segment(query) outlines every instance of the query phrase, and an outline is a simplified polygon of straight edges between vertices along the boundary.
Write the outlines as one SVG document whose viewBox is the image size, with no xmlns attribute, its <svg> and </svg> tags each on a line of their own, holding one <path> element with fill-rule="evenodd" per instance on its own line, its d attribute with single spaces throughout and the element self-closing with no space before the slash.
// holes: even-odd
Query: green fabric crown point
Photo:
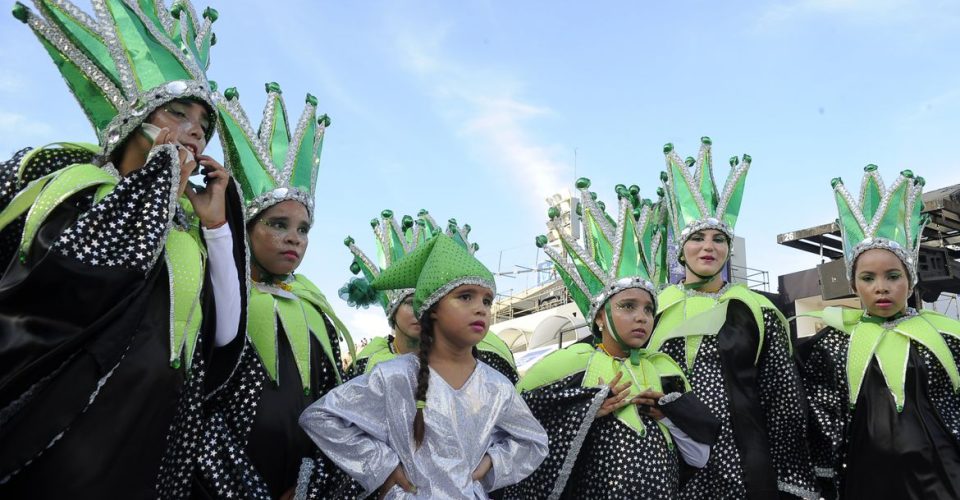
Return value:
<svg viewBox="0 0 960 500">
<path fill-rule="evenodd" d="M 344 241 L 344 245 L 349 247 L 351 245 L 355 243 L 354 237 L 348 236 L 342 241 Z"/>
<path fill-rule="evenodd" d="M 202 15 L 204 18 L 209 19 L 211 23 L 217 21 L 219 14 L 217 10 L 211 7 L 207 7 L 204 11 Z"/>
<path fill-rule="evenodd" d="M 12 15 L 17 19 L 23 23 L 27 23 L 29 19 L 29 9 L 23 4 L 19 2 L 16 2 L 12 10 Z"/>
<path fill-rule="evenodd" d="M 587 189 L 590 187 L 591 183 L 590 179 L 589 179 L 585 177 L 580 177 L 582 178 L 577 179 L 575 184 L 576 188 L 581 189 Z"/>
<path fill-rule="evenodd" d="M 674 151 L 674 145 L 671 143 L 666 143 L 663 147 L 663 153 L 666 155 Z"/>
<path fill-rule="evenodd" d="M 350 272 L 355 275 L 359 274 L 362 270 L 361 266 L 354 260 L 355 261 L 352 261 L 349 267 Z"/>
<path fill-rule="evenodd" d="M 535 243 L 538 248 L 542 248 L 546 246 L 548 242 L 548 240 L 547 236 L 543 235 L 538 235 L 535 239 Z"/>
<path fill-rule="evenodd" d="M 729 163 L 731 167 L 735 167 L 739 165 L 740 161 L 738 157 L 737 156 L 733 156 L 729 158 Z"/>
<path fill-rule="evenodd" d="M 878 168 L 878 166 L 874 164 L 869 164 L 864 167 L 864 171 L 865 173 L 872 172 L 876 171 Z"/>
<path fill-rule="evenodd" d="M 229 101 L 231 101 L 239 99 L 239 92 L 236 87 L 228 87 L 223 93 L 224 97 Z"/>
<path fill-rule="evenodd" d="M 553 206 L 548 208 L 547 213 L 548 218 L 552 220 L 560 216 L 560 211 L 558 207 Z"/>
<path fill-rule="evenodd" d="M 265 84 L 265 91 L 268 93 L 273 93 L 282 94 L 282 91 L 278 83 L 274 82 L 269 82 Z"/>
<path fill-rule="evenodd" d="M 706 136 L 702 136 L 701 139 L 701 143 L 705 145 L 712 145 L 712 140 L 710 137 Z"/>
<path fill-rule="evenodd" d="M 330 117 L 326 114 L 322 114 L 319 118 L 318 121 L 318 125 L 320 125 L 324 127 L 325 128 L 330 127 L 330 126 L 332 122 Z"/>
<path fill-rule="evenodd" d="M 305 102 L 308 104 L 313 106 L 317 106 L 318 105 L 318 101 L 316 97 L 309 93 L 306 95 Z"/>
<path fill-rule="evenodd" d="M 838 186 L 843 184 L 842 178 L 838 177 L 834 177 L 836 178 L 831 179 L 830 183 L 832 188 L 836 189 Z"/>
</svg>

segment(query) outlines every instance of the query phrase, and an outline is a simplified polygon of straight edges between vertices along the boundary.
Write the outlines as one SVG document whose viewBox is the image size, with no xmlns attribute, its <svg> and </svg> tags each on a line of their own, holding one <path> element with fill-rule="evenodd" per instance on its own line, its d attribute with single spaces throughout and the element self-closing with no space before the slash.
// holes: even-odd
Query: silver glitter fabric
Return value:
<svg viewBox="0 0 960 500">
<path fill-rule="evenodd" d="M 851 408 L 846 369 L 850 336 L 829 326 L 820 333 L 803 365 L 803 379 L 810 406 L 810 447 L 817 477 L 824 482 L 832 483 L 832 490 L 837 492 L 848 462 L 847 432 L 856 410 Z M 911 339 L 911 348 L 916 350 L 925 367 L 927 394 L 945 426 L 954 437 L 960 438 L 960 397 L 953 389 L 948 375 L 934 354 L 922 345 Z M 960 339 L 944 334 L 944 339 L 955 359 L 960 359 Z"/>
<path fill-rule="evenodd" d="M 473 373 L 460 389 L 455 390 L 431 369 L 424 414 L 426 431 L 422 445 L 417 450 L 413 437 L 413 422 L 416 410 L 413 397 L 419 364 L 417 357 L 409 354 L 377 365 L 369 374 L 358 377 L 332 391 L 305 411 L 300 420 L 301 425 L 324 453 L 370 493 L 380 487 L 398 464 L 402 464 L 407 477 L 418 490 L 413 495 L 395 487 L 385 494 L 388 499 L 413 498 L 488 498 L 486 493 L 518 482 L 534 471 L 547 455 L 547 436 L 522 399 L 507 379 L 484 363 L 478 363 Z M 481 482 L 472 480 L 471 474 L 486 453 L 491 457 L 494 466 Z"/>
<path fill-rule="evenodd" d="M 507 489 L 504 498 L 518 500 L 555 498 L 614 499 L 633 498 L 656 499 L 676 499 L 678 483 L 678 454 L 668 444 L 654 421 L 645 415 L 641 417 L 647 428 L 654 431 L 641 435 L 612 415 L 596 418 L 599 407 L 607 393 L 596 387 L 582 387 L 583 372 L 578 372 L 553 383 L 524 393 L 524 399 L 540 422 L 548 429 L 550 454 L 541 466 L 529 477 L 517 485 Z"/>
<path fill-rule="evenodd" d="M 806 418 L 803 408 L 803 392 L 798 371 L 790 355 L 786 330 L 773 310 L 763 309 L 766 333 L 757 365 L 757 387 L 766 427 L 766 436 L 758 436 L 759 442 L 768 441 L 779 490 L 804 498 L 818 498 L 806 436 Z M 711 410 L 721 423 L 720 436 L 712 448 L 707 466 L 694 474 L 681 490 L 679 498 L 686 499 L 725 498 L 747 498 L 741 455 L 735 439 L 731 406 L 717 336 L 704 336 L 692 369 L 688 375 L 693 391 Z M 684 338 L 668 340 L 661 349 L 685 367 Z"/>
</svg>

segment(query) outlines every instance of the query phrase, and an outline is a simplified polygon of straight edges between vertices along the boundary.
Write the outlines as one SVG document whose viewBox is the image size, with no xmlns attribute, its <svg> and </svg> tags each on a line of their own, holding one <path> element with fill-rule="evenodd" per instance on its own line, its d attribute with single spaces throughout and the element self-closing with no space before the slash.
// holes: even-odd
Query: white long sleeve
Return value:
<svg viewBox="0 0 960 500">
<path fill-rule="evenodd" d="M 703 468 L 707 463 L 710 453 L 710 446 L 696 441 L 673 424 L 669 418 L 665 417 L 658 422 L 667 427 L 682 456 L 684 461 L 689 465 L 696 468 Z"/>
<path fill-rule="evenodd" d="M 228 344 L 236 338 L 239 328 L 241 312 L 241 292 L 239 278 L 233 256 L 233 241 L 232 232 L 228 223 L 216 229 L 202 228 L 203 236 L 206 243 L 208 254 L 208 263 L 215 302 L 216 313 L 215 346 L 219 347 Z"/>
</svg>

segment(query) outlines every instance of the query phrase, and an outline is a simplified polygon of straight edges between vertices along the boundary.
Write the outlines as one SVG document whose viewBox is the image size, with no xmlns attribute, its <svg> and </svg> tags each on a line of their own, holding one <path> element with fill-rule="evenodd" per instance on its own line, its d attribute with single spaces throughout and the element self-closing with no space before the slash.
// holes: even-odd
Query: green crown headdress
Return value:
<svg viewBox="0 0 960 500">
<path fill-rule="evenodd" d="M 95 19 L 67 0 L 34 0 L 39 16 L 18 1 L 13 8 L 13 15 L 32 29 L 56 65 L 96 131 L 104 159 L 160 105 L 178 98 L 193 98 L 206 103 L 211 111 L 215 109 L 210 96 L 211 88 L 205 73 L 209 65 L 209 51 L 216 39 L 210 27 L 219 14 L 208 7 L 199 18 L 188 0 L 176 0 L 169 11 L 161 0 L 92 0 Z"/>
<path fill-rule="evenodd" d="M 606 213 L 604 204 L 596 200 L 596 194 L 589 191 L 590 181 L 583 177 L 575 183 L 581 194 L 579 214 L 585 243 L 583 247 L 561 228 L 560 209 L 555 206 L 548 209 L 548 229 L 558 232 L 563 254 L 547 245 L 548 239 L 543 235 L 536 237 L 536 243 L 554 262 L 557 271 L 588 323 L 592 325 L 605 302 L 616 293 L 629 288 L 640 288 L 648 291 L 655 300 L 659 285 L 665 282 L 667 268 L 665 264 L 666 250 L 662 203 L 639 198 L 639 188 L 635 186 L 628 187 L 617 185 L 618 204 L 616 221 Z"/>
<path fill-rule="evenodd" d="M 909 170 L 904 170 L 889 188 L 885 187 L 876 165 L 871 165 L 865 167 L 858 201 L 850 194 L 839 177 L 831 181 L 838 209 L 838 224 L 841 230 L 848 281 L 853 284 L 852 270 L 855 259 L 862 253 L 870 249 L 881 248 L 893 252 L 904 264 L 909 274 L 912 286 L 916 285 L 918 279 L 916 269 L 922 230 L 928 218 L 920 213 L 923 208 L 922 193 L 925 182 L 922 177 L 917 177 Z"/>
<path fill-rule="evenodd" d="M 349 248 L 354 258 L 350 265 L 351 273 L 361 274 L 368 283 L 380 276 L 380 273 L 433 237 L 444 232 L 430 214 L 425 210 L 420 210 L 416 219 L 406 214 L 398 223 L 392 210 L 383 210 L 379 219 L 372 219 L 370 223 L 375 236 L 377 258 L 376 263 L 355 245 L 355 240 L 349 236 L 344 240 L 344 244 Z M 393 326 L 396 310 L 406 297 L 414 293 L 414 288 L 407 289 L 384 290 L 377 293 L 376 299 L 384 309 L 389 323 Z M 444 233 L 465 249 L 471 256 L 478 248 L 478 244 L 468 242 L 468 237 L 471 227 L 467 224 L 460 226 L 455 219 L 451 218 Z M 355 301 L 349 298 L 349 285 L 344 292 L 344 298 L 353 305 Z"/>
<path fill-rule="evenodd" d="M 246 206 L 245 217 L 250 220 L 269 207 L 282 201 L 295 200 L 305 205 L 312 221 L 314 213 L 314 194 L 325 128 L 331 124 L 328 115 L 316 116 L 317 98 L 307 93 L 305 106 L 295 129 L 291 132 L 281 90 L 277 83 L 266 83 L 267 101 L 259 128 L 256 133 L 239 102 L 239 94 L 234 87 L 213 95 L 219 110 L 218 127 L 224 149 L 226 166 L 241 185 Z"/>
<path fill-rule="evenodd" d="M 695 232 L 707 229 L 719 230 L 732 239 L 742 200 L 746 176 L 751 163 L 751 156 L 744 154 L 741 162 L 737 157 L 730 157 L 731 170 L 722 191 L 718 191 L 713 172 L 711 146 L 712 142 L 709 137 L 702 137 L 698 158 L 687 157 L 684 161 L 675 150 L 673 144 L 667 143 L 663 149 L 666 158 L 667 170 L 660 173 L 665 189 L 670 223 L 674 236 L 681 245 Z"/>
</svg>

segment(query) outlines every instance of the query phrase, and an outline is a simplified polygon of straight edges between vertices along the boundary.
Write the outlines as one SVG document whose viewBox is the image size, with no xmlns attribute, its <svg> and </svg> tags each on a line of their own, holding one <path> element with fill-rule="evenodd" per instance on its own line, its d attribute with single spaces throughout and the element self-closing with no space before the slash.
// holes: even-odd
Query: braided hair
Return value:
<svg viewBox="0 0 960 500">
<path fill-rule="evenodd" d="M 413 426 L 415 443 L 417 448 L 421 445 L 425 434 L 424 408 L 429 384 L 429 367 L 428 363 L 430 351 L 434 342 L 433 321 L 432 315 L 436 308 L 436 304 L 424 312 L 419 320 L 421 327 L 419 353 L 418 351 L 419 367 L 417 375 L 417 385 L 414 393 L 414 397 L 417 404 L 417 408 Z"/>
</svg>

